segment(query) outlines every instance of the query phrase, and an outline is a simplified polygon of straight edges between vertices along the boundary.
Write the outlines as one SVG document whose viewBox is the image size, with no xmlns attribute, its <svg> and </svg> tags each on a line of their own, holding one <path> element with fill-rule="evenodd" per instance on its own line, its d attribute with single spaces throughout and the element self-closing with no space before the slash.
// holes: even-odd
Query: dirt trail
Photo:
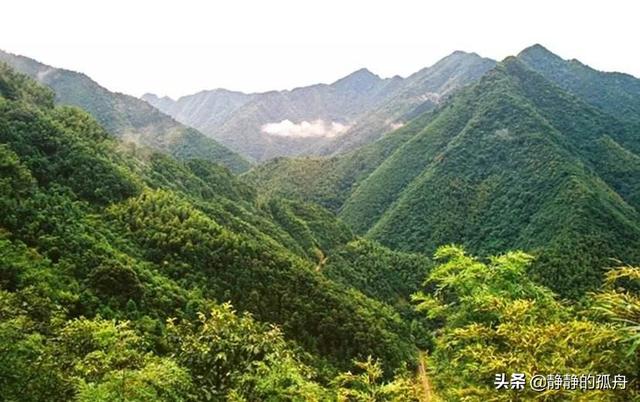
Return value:
<svg viewBox="0 0 640 402">
<path fill-rule="evenodd" d="M 315 268 L 315 272 L 319 272 L 325 264 L 328 258 L 320 248 L 316 248 L 316 254 L 318 258 L 318 263 Z"/>
<path fill-rule="evenodd" d="M 426 352 L 421 351 L 419 355 L 419 363 L 417 372 L 418 382 L 420 386 L 420 398 L 421 402 L 433 402 L 431 387 L 428 376 L 426 366 L 427 356 Z"/>
</svg>

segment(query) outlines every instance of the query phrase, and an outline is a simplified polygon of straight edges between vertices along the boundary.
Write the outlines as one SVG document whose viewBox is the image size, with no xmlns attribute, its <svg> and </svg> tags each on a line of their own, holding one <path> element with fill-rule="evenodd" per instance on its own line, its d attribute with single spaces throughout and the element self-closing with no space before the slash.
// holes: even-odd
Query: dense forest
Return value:
<svg viewBox="0 0 640 402">
<path fill-rule="evenodd" d="M 75 394 L 82 400 L 109 399 L 122 390 L 120 374 L 131 377 L 132 384 L 158 374 L 157 383 L 144 391 L 132 385 L 130 393 L 150 393 L 165 399 L 164 391 L 178 400 L 194 393 L 204 400 L 232 394 L 248 400 L 259 399 L 259 387 L 234 376 L 249 375 L 242 364 L 249 365 L 262 380 L 262 371 L 276 370 L 294 397 L 302 381 L 311 388 L 329 384 L 340 371 L 352 368 L 352 360 L 375 356 L 382 359 L 387 376 L 414 360 L 417 350 L 412 335 L 426 324 L 422 318 L 405 319 L 400 309 L 364 294 L 356 287 L 343 285 L 359 265 L 346 259 L 331 264 L 332 280 L 321 272 L 325 253 L 338 252 L 353 259 L 370 258 L 372 253 L 390 254 L 418 273 L 427 272 L 428 261 L 373 245 L 361 250 L 349 229 L 320 207 L 295 205 L 282 200 L 259 205 L 254 190 L 238 182 L 228 171 L 205 161 L 180 162 L 152 151 L 122 148 L 87 113 L 68 107 L 53 107 L 53 93 L 3 66 L 1 72 L 2 108 L 1 137 L 3 204 L 2 226 L 3 348 L 3 389 L 8 400 L 64 400 Z M 180 360 L 204 359 L 201 369 L 222 377 L 199 385 L 193 381 L 204 376 L 181 366 Z M 175 337 L 193 338 L 193 357 Z M 291 368 L 269 360 L 281 355 L 291 358 Z M 174 377 L 176 390 L 164 389 L 163 376 Z M 407 301 L 410 291 L 404 287 L 391 290 Z M 217 345 L 217 339 L 226 339 L 239 350 Z M 208 322 L 217 320 L 231 326 L 224 330 Z M 63 358 L 53 355 L 68 347 L 70 355 Z M 223 333 L 201 334 L 211 326 Z M 42 387 L 26 386 L 38 377 Z M 35 355 L 42 359 L 42 365 L 32 365 Z M 236 374 L 217 367 L 224 363 Z M 58 345 L 69 334 L 66 347 Z"/>
<path fill-rule="evenodd" d="M 394 249 L 431 255 L 440 245 L 452 243 L 464 245 L 470 252 L 485 256 L 517 249 L 525 250 L 538 258 L 530 267 L 532 275 L 564 297 L 578 299 L 587 291 L 596 289 L 611 258 L 617 258 L 631 264 L 640 264 L 640 219 L 638 199 L 640 192 L 640 151 L 638 143 L 640 127 L 631 117 L 623 120 L 588 102 L 595 101 L 564 90 L 531 69 L 518 58 L 510 57 L 497 65 L 476 83 L 463 89 L 438 109 L 424 113 L 396 131 L 351 153 L 328 159 L 278 159 L 257 167 L 243 176 L 265 197 L 280 196 L 318 203 L 333 211 L 358 234 Z M 611 105 L 618 104 L 630 96 L 628 92 L 615 92 L 618 75 L 597 72 L 602 89 L 608 91 Z"/>
<path fill-rule="evenodd" d="M 156 149 L 121 141 L 85 110 L 56 103 L 54 91 L 0 63 L 0 396 L 5 401 L 554 401 L 640 401 L 640 255 L 638 132 L 634 121 L 622 121 L 558 87 L 513 57 L 499 64 L 475 84 L 460 91 L 441 107 L 422 113 L 399 130 L 347 154 L 335 158 L 276 159 L 240 176 L 210 160 L 158 153 Z M 496 374 L 550 375 L 612 375 L 612 389 L 583 391 L 550 386 L 544 390 L 495 388 Z"/>
</svg>

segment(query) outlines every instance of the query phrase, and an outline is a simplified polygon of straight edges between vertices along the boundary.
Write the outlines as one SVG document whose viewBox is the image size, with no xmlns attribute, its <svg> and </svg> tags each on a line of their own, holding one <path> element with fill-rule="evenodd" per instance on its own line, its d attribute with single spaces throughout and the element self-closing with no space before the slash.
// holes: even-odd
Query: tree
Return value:
<svg viewBox="0 0 640 402">
<path fill-rule="evenodd" d="M 523 373 L 529 380 L 533 375 L 606 373 L 625 374 L 631 380 L 635 379 L 636 361 L 626 356 L 625 336 L 618 326 L 585 318 L 587 312 L 581 313 L 557 300 L 549 290 L 532 282 L 526 271 L 534 258 L 521 252 L 512 252 L 482 261 L 468 255 L 460 247 L 446 246 L 438 249 L 435 258 L 441 262 L 429 275 L 425 283 L 430 292 L 420 292 L 413 296 L 418 308 L 443 325 L 438 332 L 430 364 L 436 388 L 445 400 L 458 401 L 511 401 L 539 399 L 549 401 L 626 401 L 638 396 L 636 391 L 629 386 L 626 391 L 571 391 L 552 389 L 537 392 L 528 387 L 523 390 L 496 390 L 494 384 L 495 375 Z"/>
<path fill-rule="evenodd" d="M 366 361 L 353 361 L 360 373 L 356 374 L 349 372 L 343 373 L 336 377 L 334 383 L 337 388 L 337 400 L 341 402 L 382 402 L 387 401 L 402 402 L 417 401 L 417 395 L 412 381 L 405 375 L 400 375 L 388 382 L 383 381 L 383 371 L 380 362 L 369 356 Z"/>
<path fill-rule="evenodd" d="M 635 354 L 639 361 L 640 359 L 640 267 L 623 266 L 611 270 L 606 273 L 603 290 L 597 293 L 593 293 L 592 296 L 595 302 L 595 309 L 613 322 L 620 324 L 624 339 L 629 343 L 629 355 Z"/>
<path fill-rule="evenodd" d="M 289 349 L 279 328 L 258 323 L 248 314 L 238 315 L 229 304 L 212 307 L 209 314 L 200 313 L 197 322 L 184 322 L 176 323 L 174 319 L 168 322 L 168 343 L 175 352 L 174 357 L 189 369 L 193 379 L 198 400 L 209 401 L 222 399 L 228 394 L 233 401 L 285 401 L 320 400 L 323 393 L 322 388 L 309 379 L 314 373 L 295 357 L 293 352 Z"/>
</svg>

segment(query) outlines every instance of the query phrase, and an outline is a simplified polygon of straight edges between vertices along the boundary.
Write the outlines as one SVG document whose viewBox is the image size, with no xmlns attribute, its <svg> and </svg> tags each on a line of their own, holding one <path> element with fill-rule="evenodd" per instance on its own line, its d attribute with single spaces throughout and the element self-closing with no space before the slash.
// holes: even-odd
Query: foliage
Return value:
<svg viewBox="0 0 640 402">
<path fill-rule="evenodd" d="M 323 270 L 328 277 L 340 282 L 351 285 L 359 289 L 365 294 L 392 304 L 405 302 L 409 300 L 409 296 L 417 290 L 420 282 L 432 264 L 424 255 L 392 251 L 375 242 L 363 239 L 358 239 L 342 246 L 329 256 Z"/>
<path fill-rule="evenodd" d="M 597 311 L 602 314 L 608 319 L 620 325 L 623 331 L 625 341 L 629 343 L 629 355 L 635 354 L 637 358 L 640 358 L 640 270 L 639 267 L 622 266 L 608 271 L 605 278 L 604 287 L 603 291 L 592 294 Z"/>
<path fill-rule="evenodd" d="M 563 296 L 577 298 L 597 287 L 609 258 L 616 257 L 632 263 L 639 260 L 640 220 L 635 204 L 638 192 L 637 167 L 634 143 L 634 131 L 553 85 L 512 58 L 506 60 L 484 76 L 476 85 L 462 91 L 441 108 L 422 130 L 403 144 L 357 187 L 342 207 L 339 215 L 357 231 L 394 249 L 432 253 L 440 244 L 459 243 L 480 255 L 489 255 L 515 249 L 523 249 L 538 257 L 531 269 L 539 280 Z"/>
<path fill-rule="evenodd" d="M 217 400 L 230 393 L 237 400 L 269 400 L 277 397 L 281 400 L 310 400 L 317 399 L 323 389 L 308 379 L 312 376 L 311 369 L 305 366 L 290 350 L 277 327 L 271 327 L 255 322 L 249 315 L 237 316 L 228 303 L 218 307 L 214 307 L 208 315 L 200 314 L 197 323 L 184 322 L 179 324 L 169 321 L 167 338 L 178 361 L 189 367 L 195 383 L 195 390 L 202 400 Z"/>
<path fill-rule="evenodd" d="M 436 338 L 435 349 L 430 360 L 432 377 L 439 393 L 445 400 L 486 401 L 536 400 L 563 401 L 569 400 L 612 401 L 632 400 L 638 397 L 634 384 L 638 366 L 637 358 L 628 358 L 624 330 L 618 326 L 589 319 L 582 313 L 566 306 L 557 300 L 549 290 L 532 282 L 526 275 L 527 267 L 532 261 L 532 257 L 521 252 L 513 252 L 490 258 L 486 263 L 470 256 L 458 247 L 448 246 L 437 249 L 436 258 L 442 262 L 429 273 L 425 285 L 433 291 L 429 294 L 417 293 L 414 297 L 418 309 L 443 324 Z M 527 387 L 523 390 L 495 390 L 494 377 L 501 372 L 509 376 L 513 373 L 524 373 L 529 380 L 533 375 L 566 374 L 591 374 L 596 373 L 625 374 L 631 382 L 625 391 L 573 391 L 550 389 L 540 392 Z"/>
<path fill-rule="evenodd" d="M 399 376 L 390 382 L 383 382 L 382 379 L 383 372 L 380 363 L 374 360 L 369 356 L 366 361 L 354 362 L 360 373 L 355 375 L 351 372 L 342 373 L 334 380 L 337 385 L 337 400 L 341 402 L 359 402 L 408 401 L 418 401 L 413 382 L 405 377 Z"/>
<path fill-rule="evenodd" d="M 534 45 L 520 52 L 517 58 L 529 67 L 564 89 L 577 95 L 584 101 L 593 105 L 622 120 L 640 121 L 640 81 L 631 75 L 620 73 L 611 73 L 598 71 L 576 60 L 564 60 L 546 49 L 540 45 Z"/>
<path fill-rule="evenodd" d="M 297 171 L 299 160 L 289 166 L 305 187 L 327 167 L 340 171 L 294 201 L 280 197 L 297 191 L 281 175 L 255 187 L 265 171 L 259 169 L 240 178 L 207 160 L 183 161 L 115 141 L 88 114 L 76 108 L 54 105 L 51 92 L 0 64 L 0 385 L 3 400 L 262 401 L 379 400 L 410 401 L 419 398 L 411 373 L 419 355 L 429 354 L 428 371 L 442 400 L 576 400 L 617 401 L 637 399 L 637 374 L 640 367 L 638 268 L 629 265 L 606 271 L 604 287 L 595 290 L 611 255 L 636 262 L 640 243 L 638 205 L 640 165 L 632 131 L 510 59 L 439 109 L 422 115 L 393 135 L 347 157 L 318 162 L 316 171 Z M 494 375 L 516 371 L 527 374 L 623 373 L 632 383 L 622 392 L 495 391 Z M 437 267 L 417 251 L 429 251 L 440 243 L 461 240 L 472 251 L 496 257 L 474 258 L 455 245 L 436 249 Z M 359 238 L 327 209 L 300 200 L 323 200 L 369 238 Z M 427 381 L 422 357 L 418 364 L 423 387 Z M 415 293 L 424 274 L 428 276 L 423 291 Z M 416 312 L 407 304 L 411 294 L 418 304 Z M 535 256 L 522 252 L 505 252 L 518 247 L 532 251 Z M 580 302 L 558 299 L 555 290 Z"/>
</svg>

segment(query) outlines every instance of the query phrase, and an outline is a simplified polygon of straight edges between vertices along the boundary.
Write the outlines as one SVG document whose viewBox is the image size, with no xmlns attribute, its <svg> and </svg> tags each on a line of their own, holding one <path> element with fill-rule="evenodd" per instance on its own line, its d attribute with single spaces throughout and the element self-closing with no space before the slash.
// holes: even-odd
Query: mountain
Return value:
<svg viewBox="0 0 640 402">
<path fill-rule="evenodd" d="M 204 91 L 191 95 L 183 97 L 175 101 L 168 97 L 164 97 L 160 98 L 153 94 L 143 94 L 142 99 L 178 120 L 176 121 L 186 122 L 193 127 L 216 127 L 224 123 L 234 111 L 253 99 L 255 95 L 221 89 Z"/>
<path fill-rule="evenodd" d="M 351 369 L 353 359 L 380 358 L 376 365 L 390 381 L 394 372 L 416 361 L 418 349 L 428 343 L 425 320 L 417 317 L 408 304 L 410 294 L 416 291 L 431 264 L 427 257 L 388 249 L 376 243 L 355 237 L 349 228 L 331 213 L 318 206 L 276 198 L 260 200 L 255 190 L 215 163 L 204 160 L 181 161 L 143 146 L 125 148 L 87 113 L 75 107 L 54 104 L 54 93 L 0 62 L 0 278 L 0 342 L 3 346 L 0 384 L 8 400 L 114 400 L 129 395 L 126 400 L 186 400 L 186 394 L 209 400 L 231 395 L 248 400 L 284 399 L 305 400 L 336 400 L 329 385 L 340 371 Z"/>
<path fill-rule="evenodd" d="M 215 104 L 232 104 L 228 96 L 238 94 L 228 91 L 217 90 L 204 92 L 177 100 L 176 105 L 169 109 L 161 109 L 187 124 L 195 127 L 233 149 L 258 161 L 265 160 L 275 156 L 289 156 L 303 154 L 325 142 L 330 141 L 332 137 L 343 133 L 354 118 L 383 101 L 398 83 L 398 79 L 382 79 L 365 69 L 361 69 L 329 85 L 321 84 L 284 91 L 271 91 L 266 93 L 245 95 L 232 112 L 225 112 L 223 121 L 213 121 L 208 117 L 218 112 L 209 99 L 216 98 Z M 153 103 L 154 97 L 147 95 L 145 99 Z M 171 114 L 176 110 L 180 110 L 181 114 Z"/>
<path fill-rule="evenodd" d="M 386 133 L 392 131 L 396 128 L 403 125 L 424 112 L 433 108 L 457 90 L 477 80 L 497 64 L 494 60 L 483 58 L 476 54 L 457 51 L 429 67 L 424 68 L 404 79 L 401 86 L 391 98 L 378 108 L 372 110 L 357 120 L 347 133 L 328 144 L 319 153 L 333 155 L 351 151 L 376 140 Z"/>
<path fill-rule="evenodd" d="M 46 65 L 29 58 L 0 51 L 0 60 L 8 64 L 53 89 L 56 95 L 56 103 L 80 107 L 92 114 L 108 131 L 128 142 L 149 146 L 183 159 L 199 158 L 221 163 L 237 173 L 249 169 L 249 163 L 237 154 L 192 128 L 187 127 L 143 101 L 134 97 L 109 91 L 83 74 Z"/>
<path fill-rule="evenodd" d="M 570 60 L 564 60 L 537 43 L 523 51 L 516 57 L 529 67 L 557 85 L 579 97 L 585 102 L 602 110 L 616 117 L 622 121 L 631 121 L 636 123 L 640 122 L 640 80 L 628 74 L 613 72 L 604 72 L 596 70 L 574 59 Z"/>
<path fill-rule="evenodd" d="M 76 107 L 56 104 L 54 92 L 0 62 L 0 388 L 6 401 L 296 401 L 387 400 L 410 402 L 425 400 L 532 400 L 542 395 L 533 389 L 496 391 L 495 373 L 509 372 L 516 362 L 523 372 L 615 373 L 616 391 L 555 389 L 546 395 L 557 400 L 630 401 L 638 399 L 639 268 L 622 264 L 605 272 L 603 287 L 576 302 L 559 298 L 535 280 L 547 281 L 564 294 L 573 297 L 599 280 L 597 263 L 610 266 L 604 255 L 621 256 L 627 263 L 637 261 L 639 168 L 636 129 L 556 86 L 514 58 L 508 58 L 474 84 L 380 140 L 337 158 L 277 159 L 240 176 L 213 162 L 200 159 L 179 160 L 144 146 L 125 147 L 88 113 Z M 424 254 L 395 250 L 358 235 L 326 208 L 302 200 L 330 193 L 335 188 L 347 195 L 328 199 L 343 213 L 354 206 L 359 189 L 390 191 L 394 199 L 367 232 L 369 238 L 387 232 L 381 240 L 406 249 L 427 249 L 431 242 L 454 240 L 483 253 L 477 257 L 454 245 L 438 246 L 433 263 Z M 314 176 L 328 176 L 321 190 L 300 192 L 295 200 L 284 199 L 268 185 L 283 185 L 282 193 L 291 192 Z M 488 256 L 481 251 L 516 244 L 535 252 L 510 251 Z M 276 176 L 284 166 L 295 183 Z M 396 176 L 383 176 L 394 164 Z M 378 214 L 378 205 L 361 205 Z M 383 206 L 387 198 L 371 193 Z M 399 182 L 378 183 L 388 177 Z"/>
<path fill-rule="evenodd" d="M 144 95 L 144 99 L 183 123 L 194 127 L 240 153 L 260 162 L 278 156 L 315 155 L 330 155 L 349 151 L 373 141 L 421 112 L 431 108 L 455 90 L 476 80 L 496 63 L 472 53 L 456 52 L 432 66 L 421 70 L 406 78 L 396 77 L 383 79 L 366 69 L 360 69 L 331 84 L 321 84 L 298 88 L 288 91 L 274 91 L 256 94 L 246 94 L 222 90 L 205 91 L 173 101 L 150 94 Z"/>
<path fill-rule="evenodd" d="M 457 243 L 482 256 L 512 249 L 525 249 L 539 257 L 533 267 L 534 275 L 563 296 L 577 297 L 597 285 L 609 258 L 618 258 L 630 263 L 638 262 L 640 239 L 640 126 L 625 122 L 554 84 L 514 57 L 505 60 L 474 84 L 458 92 L 446 102 L 379 140 L 354 152 L 326 161 L 318 173 L 318 162 L 304 169 L 301 162 L 281 160 L 257 168 L 245 175 L 245 180 L 257 184 L 261 193 L 290 197 L 294 193 L 300 198 L 320 203 L 332 209 L 358 233 L 395 249 L 431 253 L 441 244 Z"/>
</svg>

